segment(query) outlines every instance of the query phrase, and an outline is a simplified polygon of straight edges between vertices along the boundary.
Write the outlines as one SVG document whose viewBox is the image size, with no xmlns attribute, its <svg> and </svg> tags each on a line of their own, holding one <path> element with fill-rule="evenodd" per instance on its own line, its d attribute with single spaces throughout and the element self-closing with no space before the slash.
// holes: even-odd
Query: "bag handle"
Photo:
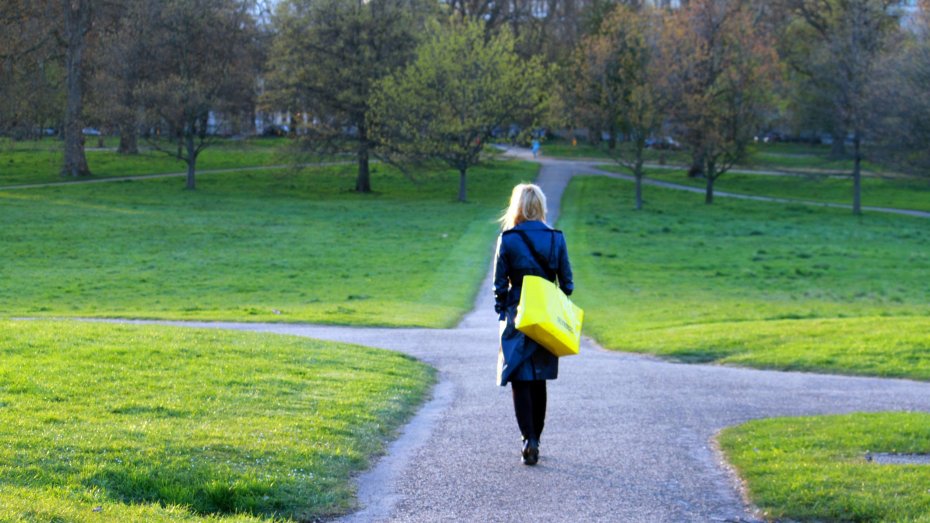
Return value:
<svg viewBox="0 0 930 523">
<path fill-rule="evenodd" d="M 554 282 L 556 278 L 556 271 L 551 267 L 550 262 L 551 256 L 550 254 L 550 259 L 547 259 L 540 254 L 534 249 L 533 245 L 525 231 L 521 230 L 511 229 L 511 231 L 517 233 L 523 240 L 529 249 L 535 260 L 543 270 L 549 280 Z M 552 243 L 552 249 L 554 249 L 555 239 L 555 231 L 549 231 L 553 234 Z"/>
</svg>

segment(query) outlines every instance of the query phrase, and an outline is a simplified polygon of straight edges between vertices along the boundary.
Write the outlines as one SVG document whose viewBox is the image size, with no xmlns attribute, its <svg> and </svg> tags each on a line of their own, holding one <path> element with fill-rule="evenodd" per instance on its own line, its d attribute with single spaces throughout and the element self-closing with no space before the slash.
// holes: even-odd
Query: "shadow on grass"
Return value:
<svg viewBox="0 0 930 523">
<path fill-rule="evenodd" d="M 253 472 L 236 472 L 230 466 L 220 465 L 191 464 L 187 466 L 146 461 L 141 462 L 107 465 L 82 481 L 85 487 L 102 491 L 115 501 L 128 504 L 151 503 L 163 506 L 178 505 L 186 507 L 193 512 L 202 516 L 248 513 L 256 515 L 279 515 L 295 509 L 292 497 L 294 492 L 301 490 L 295 481 L 280 477 L 272 478 L 257 477 Z M 195 453 L 192 448 L 189 453 L 192 457 Z"/>
</svg>

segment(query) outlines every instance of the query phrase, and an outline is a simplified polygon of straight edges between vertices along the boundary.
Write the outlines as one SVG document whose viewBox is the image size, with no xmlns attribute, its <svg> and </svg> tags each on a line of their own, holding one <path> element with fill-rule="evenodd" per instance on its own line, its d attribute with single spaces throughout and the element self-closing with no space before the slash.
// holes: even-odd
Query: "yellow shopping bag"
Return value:
<svg viewBox="0 0 930 523">
<path fill-rule="evenodd" d="M 578 307 L 553 283 L 541 277 L 528 275 L 523 278 L 522 291 L 515 320 L 516 328 L 557 356 L 575 355 L 579 353 L 581 330 L 584 312 Z"/>
</svg>

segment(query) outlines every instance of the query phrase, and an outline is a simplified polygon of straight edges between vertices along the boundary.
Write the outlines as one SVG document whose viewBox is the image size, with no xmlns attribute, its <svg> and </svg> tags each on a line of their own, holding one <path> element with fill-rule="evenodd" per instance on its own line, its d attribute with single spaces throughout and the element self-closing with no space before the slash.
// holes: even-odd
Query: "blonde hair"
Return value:
<svg viewBox="0 0 930 523">
<path fill-rule="evenodd" d="M 513 189 L 510 200 L 509 206 L 500 219 L 502 230 L 508 230 L 523 222 L 532 220 L 545 221 L 547 212 L 546 199 L 545 194 L 537 185 L 524 183 L 516 185 Z"/>
</svg>

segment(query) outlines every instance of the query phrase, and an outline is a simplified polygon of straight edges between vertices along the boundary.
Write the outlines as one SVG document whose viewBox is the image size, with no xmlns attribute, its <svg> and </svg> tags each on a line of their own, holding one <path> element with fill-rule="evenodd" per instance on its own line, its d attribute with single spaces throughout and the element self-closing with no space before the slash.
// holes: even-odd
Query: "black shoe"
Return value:
<svg viewBox="0 0 930 523">
<path fill-rule="evenodd" d="M 537 465 L 539 453 L 538 445 L 538 441 L 534 439 L 528 439 L 523 441 L 522 458 L 521 460 L 523 464 L 530 466 Z"/>
</svg>

